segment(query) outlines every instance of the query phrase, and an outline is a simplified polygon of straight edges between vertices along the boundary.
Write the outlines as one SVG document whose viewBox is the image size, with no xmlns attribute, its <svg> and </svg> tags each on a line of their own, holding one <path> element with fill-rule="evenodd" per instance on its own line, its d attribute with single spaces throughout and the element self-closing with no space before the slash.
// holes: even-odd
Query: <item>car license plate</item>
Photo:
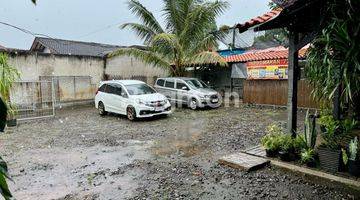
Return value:
<svg viewBox="0 0 360 200">
<path fill-rule="evenodd" d="M 163 111 L 165 109 L 162 107 L 155 107 L 155 111 L 157 112 L 158 111 Z"/>
<path fill-rule="evenodd" d="M 219 100 L 218 99 L 214 99 L 210 101 L 213 103 L 218 103 Z"/>
</svg>

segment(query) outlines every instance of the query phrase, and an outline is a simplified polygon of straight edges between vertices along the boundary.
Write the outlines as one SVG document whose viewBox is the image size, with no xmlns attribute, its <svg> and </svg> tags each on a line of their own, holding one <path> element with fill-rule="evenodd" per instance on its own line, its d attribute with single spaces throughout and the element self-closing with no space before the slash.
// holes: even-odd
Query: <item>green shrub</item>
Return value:
<svg viewBox="0 0 360 200">
<path fill-rule="evenodd" d="M 354 119 L 345 119 L 342 123 L 343 130 L 345 134 L 351 133 L 350 132 L 354 129 L 355 129 L 358 123 L 359 122 Z"/>
<path fill-rule="evenodd" d="M 273 125 L 271 125 L 266 128 L 266 132 L 267 134 L 261 138 L 261 144 L 264 148 L 268 150 L 272 150 L 276 151 L 280 150 L 281 144 L 281 140 L 283 133 L 281 127 L 275 124 L 274 123 Z"/>
<path fill-rule="evenodd" d="M 289 134 L 283 134 L 280 138 L 280 149 L 283 151 L 288 152 L 293 149 L 294 145 L 293 139 L 291 135 Z"/>
<path fill-rule="evenodd" d="M 298 134 L 296 138 L 294 139 L 293 144 L 295 152 L 299 153 L 303 150 L 308 148 L 308 146 L 305 139 L 304 134 Z"/>
<path fill-rule="evenodd" d="M 358 147 L 358 139 L 356 136 L 354 139 L 350 141 L 349 146 L 349 160 L 354 161 L 357 159 Z"/>
<path fill-rule="evenodd" d="M 301 163 L 305 163 L 314 162 L 315 160 L 315 151 L 312 149 L 304 149 L 301 153 Z"/>
<path fill-rule="evenodd" d="M 265 149 L 270 150 L 278 151 L 280 148 L 281 140 L 280 142 L 281 135 L 279 134 L 266 134 L 261 140 L 261 144 Z"/>
</svg>

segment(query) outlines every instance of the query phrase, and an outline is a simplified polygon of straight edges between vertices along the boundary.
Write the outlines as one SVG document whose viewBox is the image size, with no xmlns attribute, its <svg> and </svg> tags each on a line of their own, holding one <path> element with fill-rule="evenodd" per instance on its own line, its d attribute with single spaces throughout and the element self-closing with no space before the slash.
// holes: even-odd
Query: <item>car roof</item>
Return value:
<svg viewBox="0 0 360 200">
<path fill-rule="evenodd" d="M 110 81 L 105 81 L 101 82 L 101 86 L 103 84 L 116 83 L 124 85 L 128 85 L 141 84 L 146 84 L 146 83 L 141 81 L 135 80 L 108 80 Z"/>
<path fill-rule="evenodd" d="M 173 79 L 188 80 L 193 80 L 198 78 L 186 77 L 167 77 L 165 78 L 158 78 L 161 79 Z"/>
</svg>

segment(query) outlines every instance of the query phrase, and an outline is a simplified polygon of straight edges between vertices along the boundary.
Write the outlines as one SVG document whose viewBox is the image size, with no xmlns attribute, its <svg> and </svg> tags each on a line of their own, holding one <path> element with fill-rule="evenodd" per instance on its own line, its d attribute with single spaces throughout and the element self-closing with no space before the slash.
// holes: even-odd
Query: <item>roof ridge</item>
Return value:
<svg viewBox="0 0 360 200">
<path fill-rule="evenodd" d="M 89 44 L 87 45 L 91 44 L 98 45 L 106 46 L 117 47 L 122 48 L 127 46 L 125 46 L 115 45 L 102 43 L 92 42 L 81 41 L 75 40 L 71 40 L 56 38 L 39 37 L 34 38 L 36 39 L 40 39 L 41 40 L 43 39 L 47 40 L 60 41 L 69 42 L 76 43 Z"/>
</svg>

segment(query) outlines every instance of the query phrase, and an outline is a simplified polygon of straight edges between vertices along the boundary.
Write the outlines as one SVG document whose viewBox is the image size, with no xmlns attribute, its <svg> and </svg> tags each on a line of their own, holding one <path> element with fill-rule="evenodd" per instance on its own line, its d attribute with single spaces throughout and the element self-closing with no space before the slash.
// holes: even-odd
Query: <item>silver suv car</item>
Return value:
<svg viewBox="0 0 360 200">
<path fill-rule="evenodd" d="M 164 95 L 171 101 L 178 104 L 188 105 L 188 107 L 194 110 L 198 108 L 209 107 L 216 108 L 221 105 L 220 99 L 220 95 L 214 90 L 210 88 L 202 81 L 195 78 L 173 77 L 169 78 L 157 78 L 154 88 L 160 93 Z"/>
</svg>

